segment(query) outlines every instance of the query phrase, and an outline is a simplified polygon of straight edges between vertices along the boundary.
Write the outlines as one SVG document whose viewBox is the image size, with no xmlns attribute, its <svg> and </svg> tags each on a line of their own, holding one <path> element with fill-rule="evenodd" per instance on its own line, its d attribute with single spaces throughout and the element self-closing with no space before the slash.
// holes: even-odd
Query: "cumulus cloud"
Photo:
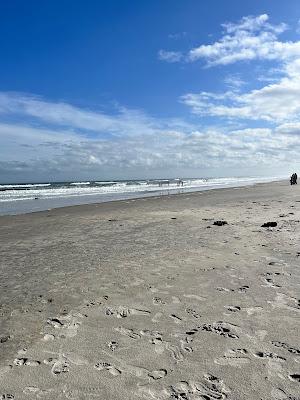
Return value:
<svg viewBox="0 0 300 400">
<path fill-rule="evenodd" d="M 272 25 L 267 14 L 258 16 L 243 17 L 238 23 L 226 23 L 222 25 L 223 35 L 219 40 L 211 44 L 202 44 L 185 54 L 177 51 L 160 50 L 157 57 L 168 62 L 204 60 L 207 66 L 226 65 L 245 60 L 275 60 L 279 66 L 272 64 L 272 68 L 280 72 L 275 81 L 268 82 L 267 75 L 262 87 L 249 90 L 249 82 L 245 82 L 239 73 L 227 75 L 223 82 L 227 88 L 219 93 L 206 91 L 185 93 L 180 100 L 196 115 L 213 117 L 213 127 L 199 125 L 196 118 L 155 118 L 142 110 L 119 107 L 109 112 L 94 108 L 90 109 L 63 102 L 55 102 L 34 95 L 0 92 L 0 179 L 10 176 L 26 176 L 35 179 L 39 176 L 50 176 L 63 179 L 74 177 L 91 179 L 99 177 L 138 177 L 182 174 L 198 176 L 214 169 L 223 172 L 231 168 L 235 171 L 245 169 L 261 170 L 275 165 L 286 166 L 293 162 L 298 162 L 300 149 L 300 42 L 281 42 L 277 37 L 288 28 L 285 24 Z M 244 125 L 245 120 L 255 120 L 255 127 L 251 121 Z"/>
<path fill-rule="evenodd" d="M 174 62 L 183 60 L 193 62 L 201 59 L 205 61 L 207 66 L 224 65 L 232 64 L 240 61 L 261 60 L 281 60 L 283 61 L 300 56 L 300 41 L 293 42 L 289 41 L 279 41 L 278 36 L 285 31 L 288 27 L 284 22 L 277 25 L 270 24 L 268 14 L 264 14 L 257 16 L 250 16 L 244 17 L 237 23 L 223 23 L 224 35 L 217 41 L 211 44 L 202 44 L 192 49 L 186 54 L 178 53 L 181 55 Z M 161 50 L 162 54 L 171 54 L 174 52 Z M 168 60 L 161 57 L 162 60 Z"/>
<path fill-rule="evenodd" d="M 87 136 L 74 130 L 65 130 L 59 125 L 52 129 L 27 125 L 6 123 L 0 125 L 0 138 L 2 145 L 0 151 L 0 177 L 21 173 L 25 176 L 47 176 L 59 177 L 63 170 L 64 177 L 94 177 L 106 175 L 127 176 L 152 176 L 162 172 L 171 174 L 175 171 L 193 171 L 196 176 L 209 169 L 218 168 L 224 170 L 228 168 L 250 168 L 265 167 L 280 163 L 288 163 L 292 160 L 297 160 L 300 149 L 300 135 L 294 134 L 297 127 L 283 124 L 276 129 L 265 128 L 255 129 L 243 129 L 237 130 L 204 128 L 185 130 L 172 130 L 164 129 L 163 125 L 155 132 L 150 135 L 138 132 L 134 135 L 119 135 L 112 137 Z M 160 125 L 158 120 L 155 125 Z"/>
<path fill-rule="evenodd" d="M 284 122 L 273 128 L 239 129 L 202 127 L 177 119 L 166 120 L 152 117 L 138 110 L 119 109 L 115 114 L 102 113 L 77 107 L 66 103 L 55 103 L 33 96 L 2 93 L 0 102 L 2 117 L 8 120 L 0 124 L 0 179 L 5 181 L 9 177 L 15 180 L 19 177 L 30 179 L 43 179 L 50 176 L 54 179 L 66 179 L 74 177 L 90 179 L 100 177 L 137 177 L 185 174 L 200 175 L 214 169 L 224 170 L 231 168 L 239 170 L 253 168 L 259 169 L 274 165 L 285 164 L 298 159 L 300 148 L 299 124 Z M 228 101 L 236 92 L 227 92 L 219 95 L 202 94 L 204 102 Z"/>
<path fill-rule="evenodd" d="M 264 120 L 272 122 L 279 122 L 298 119 L 300 116 L 300 105 L 299 101 L 300 91 L 300 58 L 292 61 L 285 66 L 285 76 L 275 83 L 264 86 L 261 88 L 242 93 L 231 91 L 220 93 L 205 92 L 195 93 L 189 93 L 181 97 L 181 101 L 190 107 L 195 114 L 221 117 L 226 118 L 241 119 Z"/>
<path fill-rule="evenodd" d="M 271 25 L 268 15 L 264 14 L 256 17 L 251 16 L 242 18 L 238 23 L 227 23 L 222 25 L 225 31 L 223 37 L 218 41 L 210 45 L 202 45 L 190 51 L 189 58 L 193 61 L 200 58 L 205 59 L 209 66 L 230 64 L 244 60 L 275 60 L 278 65 L 273 64 L 266 76 L 259 76 L 258 80 L 268 84 L 257 89 L 241 92 L 244 82 L 231 76 L 227 77 L 224 82 L 230 90 L 219 93 L 208 92 L 188 93 L 181 97 L 181 101 L 190 107 L 194 114 L 238 120 L 244 119 L 253 120 L 262 120 L 274 123 L 280 123 L 297 120 L 300 116 L 300 105 L 299 101 L 300 91 L 300 41 L 292 42 L 282 42 L 278 40 L 278 35 L 288 28 L 285 24 Z"/>
</svg>

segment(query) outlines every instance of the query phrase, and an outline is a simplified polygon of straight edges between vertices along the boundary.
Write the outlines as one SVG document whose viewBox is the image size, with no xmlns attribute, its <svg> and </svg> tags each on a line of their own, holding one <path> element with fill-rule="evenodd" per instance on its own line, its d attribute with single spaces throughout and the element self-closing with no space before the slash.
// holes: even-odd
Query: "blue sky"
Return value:
<svg viewBox="0 0 300 400">
<path fill-rule="evenodd" d="M 277 1 L 265 0 L 246 2 L 232 0 L 203 2 L 196 0 L 66 1 L 11 0 L 0 4 L 1 61 L 0 66 L 0 182 L 45 180 L 130 178 L 179 176 L 275 175 L 288 173 L 299 167 L 300 133 L 300 6 L 298 0 Z"/>
</svg>

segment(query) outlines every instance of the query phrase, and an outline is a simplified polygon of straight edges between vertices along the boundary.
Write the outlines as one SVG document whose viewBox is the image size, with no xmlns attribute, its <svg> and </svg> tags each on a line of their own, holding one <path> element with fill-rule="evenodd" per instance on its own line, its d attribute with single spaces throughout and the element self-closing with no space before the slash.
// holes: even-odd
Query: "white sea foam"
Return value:
<svg viewBox="0 0 300 400">
<path fill-rule="evenodd" d="M 96 184 L 103 185 L 116 184 L 119 182 L 115 181 L 97 181 L 93 182 Z"/>
<path fill-rule="evenodd" d="M 90 182 L 83 181 L 85 182 L 71 182 L 70 185 L 74 185 L 76 186 L 79 185 L 77 186 L 86 185 L 90 185 Z"/>
<path fill-rule="evenodd" d="M 260 178 L 254 177 L 240 178 L 230 177 L 228 178 L 215 178 L 207 179 L 203 178 L 195 179 L 183 179 L 183 186 L 179 186 L 179 180 L 174 179 L 170 180 L 166 179 L 130 181 L 111 181 L 83 182 L 32 184 L 2 185 L 3 190 L 0 189 L 0 214 L 15 214 L 27 212 L 46 210 L 46 209 L 71 205 L 93 203 L 142 197 L 160 194 L 165 194 L 180 193 L 194 191 L 199 191 L 217 188 L 236 187 L 250 185 L 261 182 L 269 182 L 287 178 L 285 177 L 276 177 Z"/>
<path fill-rule="evenodd" d="M 28 188 L 41 187 L 47 187 L 51 186 L 51 183 L 42 183 L 38 184 L 5 184 L 1 185 L 0 183 L 0 190 L 3 189 L 15 189 L 19 188 L 20 189 L 24 188 L 24 189 Z"/>
<path fill-rule="evenodd" d="M 172 180 L 134 181 L 122 181 L 72 182 L 68 184 L 52 184 L 1 185 L 0 187 L 12 190 L 0 191 L 0 202 L 26 200 L 39 198 L 44 199 L 63 198 L 79 196 L 90 196 L 114 194 L 136 193 L 137 195 L 142 192 L 161 192 L 179 190 L 183 191 L 193 189 L 213 188 L 240 185 L 254 184 L 254 183 L 280 179 L 278 177 L 268 178 L 230 178 L 196 179 L 183 179 L 183 187 L 178 188 L 178 180 Z M 24 189 L 30 188 L 30 190 L 18 190 L 24 187 Z M 160 182 L 164 182 L 162 186 L 158 186 Z"/>
</svg>

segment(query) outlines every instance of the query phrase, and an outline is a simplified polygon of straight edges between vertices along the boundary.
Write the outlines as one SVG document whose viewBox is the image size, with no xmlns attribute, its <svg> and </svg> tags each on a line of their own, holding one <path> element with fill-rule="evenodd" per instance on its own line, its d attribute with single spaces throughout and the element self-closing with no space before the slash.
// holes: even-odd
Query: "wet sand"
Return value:
<svg viewBox="0 0 300 400">
<path fill-rule="evenodd" d="M 226 399 L 239 400 L 300 399 L 300 190 L 300 186 L 289 186 L 289 182 L 277 182 L 247 187 L 132 200 L 64 208 L 31 214 L 0 217 L 0 399 L 150 399 L 159 400 L 172 399 L 193 400 Z M 264 229 L 261 224 L 274 220 L 278 226 Z M 228 221 L 223 226 L 213 225 L 218 220 Z"/>
</svg>

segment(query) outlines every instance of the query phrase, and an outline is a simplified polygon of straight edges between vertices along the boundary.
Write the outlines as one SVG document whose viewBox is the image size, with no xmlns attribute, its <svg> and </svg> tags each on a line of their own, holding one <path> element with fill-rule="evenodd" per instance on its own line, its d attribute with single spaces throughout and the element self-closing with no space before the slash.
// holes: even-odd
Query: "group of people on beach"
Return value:
<svg viewBox="0 0 300 400">
<path fill-rule="evenodd" d="M 292 185 L 297 184 L 297 173 L 293 173 L 290 178 L 290 184 Z"/>
</svg>

